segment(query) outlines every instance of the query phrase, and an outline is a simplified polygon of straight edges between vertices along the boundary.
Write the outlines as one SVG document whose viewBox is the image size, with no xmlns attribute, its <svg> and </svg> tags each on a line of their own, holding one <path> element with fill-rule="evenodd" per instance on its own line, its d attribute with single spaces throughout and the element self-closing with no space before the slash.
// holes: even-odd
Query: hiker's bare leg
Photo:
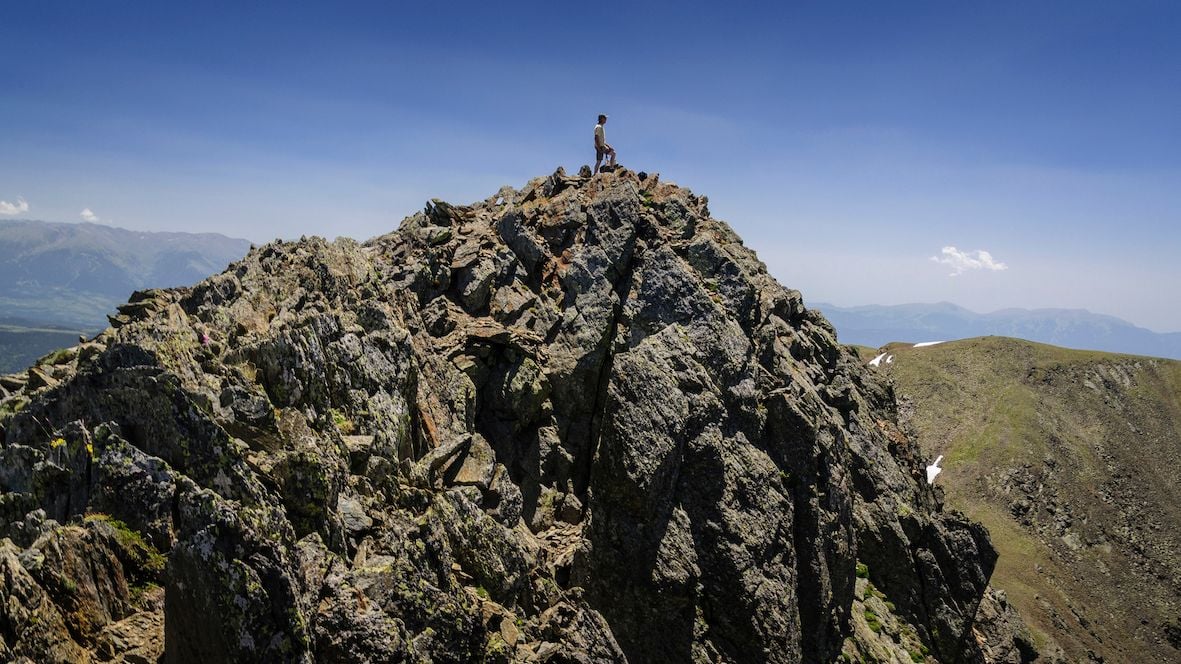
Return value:
<svg viewBox="0 0 1181 664">
<path fill-rule="evenodd" d="M 609 163 L 612 167 L 616 165 L 616 152 L 612 149 L 609 153 Z"/>
</svg>

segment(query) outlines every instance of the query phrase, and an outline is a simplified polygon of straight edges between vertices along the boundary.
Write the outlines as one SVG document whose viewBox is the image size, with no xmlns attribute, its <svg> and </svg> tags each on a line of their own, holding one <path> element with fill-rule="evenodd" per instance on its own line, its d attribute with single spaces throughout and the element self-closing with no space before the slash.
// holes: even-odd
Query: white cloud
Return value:
<svg viewBox="0 0 1181 664">
<path fill-rule="evenodd" d="M 953 269 L 949 276 L 956 276 L 970 270 L 980 270 L 1001 271 L 1009 268 L 1006 264 L 995 260 L 988 251 L 980 250 L 963 252 L 952 246 L 942 247 L 941 256 L 932 256 L 929 260 L 949 266 Z"/>
<path fill-rule="evenodd" d="M 27 202 L 22 198 L 18 198 L 16 203 L 11 203 L 0 199 L 0 215 L 6 215 L 10 216 L 23 213 L 28 212 L 29 206 Z"/>
<path fill-rule="evenodd" d="M 84 221 L 93 223 L 99 221 L 100 219 L 90 208 L 86 208 L 81 211 L 80 216 Z"/>
</svg>

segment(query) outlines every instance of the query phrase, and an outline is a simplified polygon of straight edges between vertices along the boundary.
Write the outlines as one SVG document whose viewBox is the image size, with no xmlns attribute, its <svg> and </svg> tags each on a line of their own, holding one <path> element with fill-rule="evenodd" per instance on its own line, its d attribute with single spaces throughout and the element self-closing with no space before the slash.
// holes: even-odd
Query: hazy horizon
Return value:
<svg viewBox="0 0 1181 664">
<path fill-rule="evenodd" d="M 743 7 L 600 4 L 557 11 L 552 5 L 404 7 L 368 2 L 316 8 L 271 4 L 188 7 L 41 3 L 10 6 L 0 27 L 0 75 L 6 88 L 0 110 L 0 217 L 99 223 L 133 230 L 215 232 L 256 242 L 310 235 L 364 239 L 390 231 L 433 196 L 464 204 L 564 166 L 568 172 L 593 161 L 591 134 L 595 114 L 610 113 L 606 134 L 626 167 L 652 172 L 709 196 L 713 215 L 730 223 L 785 285 L 801 290 L 809 302 L 893 304 L 948 301 L 980 313 L 1009 308 L 1087 309 L 1157 331 L 1181 331 L 1181 260 L 1181 92 L 1173 81 L 1181 63 L 1181 47 L 1172 36 L 1181 6 L 1158 2 L 959 6 L 941 4 L 787 7 L 769 3 Z"/>
<path fill-rule="evenodd" d="M 876 301 L 870 301 L 859 295 L 854 293 L 849 301 L 829 301 L 811 296 L 812 292 L 823 289 L 817 288 L 804 290 L 803 295 L 808 306 L 812 308 L 820 308 L 826 305 L 848 308 L 860 307 L 952 304 L 977 314 L 990 314 L 1012 309 L 1027 311 L 1052 310 L 1073 311 L 1084 311 L 1094 314 L 1111 316 L 1157 333 L 1181 332 L 1181 328 L 1177 329 L 1158 329 L 1110 312 L 1086 306 L 1062 306 L 1058 305 L 1032 306 L 1003 305 L 990 308 L 977 308 L 944 299 L 922 301 L 910 299 L 887 298 Z M 49 220 L 25 218 L 8 218 L 0 217 L 0 223 L 8 221 L 18 222 L 23 221 L 41 222 L 59 224 L 93 224 L 133 231 L 138 229 L 127 229 L 112 223 L 66 220 Z M 210 231 L 179 231 L 198 233 L 215 233 L 231 239 L 241 239 L 260 245 L 275 239 L 293 240 L 297 237 L 273 238 L 265 240 L 253 240 L 249 238 Z M 799 289 L 799 287 L 785 281 L 766 257 L 761 256 L 776 277 L 787 286 Z M 145 228 L 137 232 L 178 232 L 176 229 L 163 228 L 159 229 Z M 360 241 L 368 240 L 369 237 L 344 236 Z M 333 239 L 342 236 L 311 233 Z M 758 251 L 759 247 L 751 247 Z"/>
</svg>

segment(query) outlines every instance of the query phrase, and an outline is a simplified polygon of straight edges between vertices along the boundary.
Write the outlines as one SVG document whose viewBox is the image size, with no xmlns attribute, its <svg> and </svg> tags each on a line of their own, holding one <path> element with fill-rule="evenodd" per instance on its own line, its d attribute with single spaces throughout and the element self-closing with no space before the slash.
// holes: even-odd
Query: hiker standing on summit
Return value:
<svg viewBox="0 0 1181 664">
<path fill-rule="evenodd" d="M 607 115 L 601 113 L 598 117 L 598 122 L 594 129 L 594 137 L 596 153 L 596 159 L 594 171 L 597 174 L 600 170 L 600 165 L 605 155 L 608 156 L 608 161 L 607 166 L 614 167 L 616 162 L 616 155 L 615 151 L 605 140 L 604 126 L 607 120 Z"/>
</svg>

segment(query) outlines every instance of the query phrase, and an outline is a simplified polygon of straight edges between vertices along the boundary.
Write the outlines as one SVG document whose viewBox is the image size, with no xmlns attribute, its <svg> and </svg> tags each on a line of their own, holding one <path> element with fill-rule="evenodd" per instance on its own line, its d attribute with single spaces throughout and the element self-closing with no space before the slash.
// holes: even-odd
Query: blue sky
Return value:
<svg viewBox="0 0 1181 664">
<path fill-rule="evenodd" d="M 0 215 L 77 222 L 85 208 L 102 222 L 135 229 L 213 231 L 260 241 L 309 234 L 366 238 L 387 231 L 433 196 L 464 203 L 564 166 L 570 171 L 593 159 L 591 129 L 598 111 L 612 114 L 606 131 L 625 166 L 653 172 L 709 196 L 714 215 L 731 223 L 784 284 L 802 290 L 807 300 L 845 305 L 947 300 L 982 312 L 1005 307 L 1075 307 L 1113 314 L 1159 331 L 1181 330 L 1181 63 L 1181 4 L 1168 2 L 824 3 L 580 3 L 299 3 L 2 2 L 0 11 Z M 957 254 L 964 271 L 934 260 Z"/>
</svg>

